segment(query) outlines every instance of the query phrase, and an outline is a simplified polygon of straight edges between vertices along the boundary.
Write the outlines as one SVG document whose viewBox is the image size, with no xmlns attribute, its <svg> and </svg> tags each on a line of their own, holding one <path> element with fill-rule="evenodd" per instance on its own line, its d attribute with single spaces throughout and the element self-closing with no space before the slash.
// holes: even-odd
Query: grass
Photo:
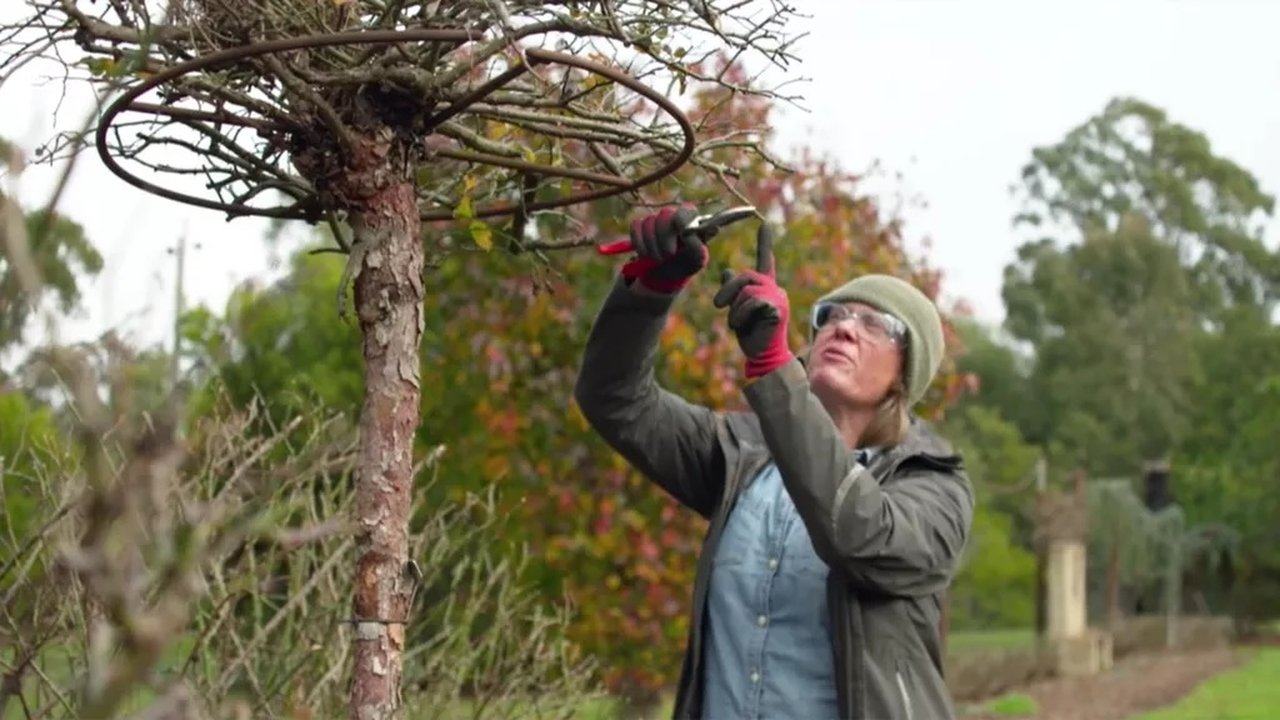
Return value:
<svg viewBox="0 0 1280 720">
<path fill-rule="evenodd" d="M 1207 680 L 1182 700 L 1168 707 L 1133 718 L 1132 720 L 1270 720 L 1280 715 L 1280 655 L 1280 648 L 1257 649 L 1246 664 Z"/>
<path fill-rule="evenodd" d="M 977 631 L 957 631 L 950 634 L 947 641 L 947 648 L 949 652 L 954 653 L 998 649 L 1013 649 L 1031 647 L 1035 641 L 1034 631 L 1028 627 L 1012 629 Z"/>
<path fill-rule="evenodd" d="M 984 705 L 981 709 L 986 712 L 999 716 L 1012 718 L 1030 716 L 1036 714 L 1039 710 L 1038 705 L 1034 698 L 1028 695 L 1020 693 L 1012 693 L 995 699 Z"/>
</svg>

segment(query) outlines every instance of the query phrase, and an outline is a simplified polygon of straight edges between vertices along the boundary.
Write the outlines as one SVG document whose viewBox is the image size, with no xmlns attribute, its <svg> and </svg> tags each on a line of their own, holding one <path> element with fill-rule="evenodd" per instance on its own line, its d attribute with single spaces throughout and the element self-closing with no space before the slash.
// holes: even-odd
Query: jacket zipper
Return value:
<svg viewBox="0 0 1280 720">
<path fill-rule="evenodd" d="M 913 720 L 913 713 L 912 706 L 903 677 L 900 671 L 895 670 L 896 681 L 903 701 L 907 720 Z"/>
<path fill-rule="evenodd" d="M 852 610 L 849 605 L 844 589 L 839 587 L 833 573 L 827 579 L 828 610 L 833 628 L 833 662 L 837 680 L 837 704 L 841 717 L 855 717 L 858 713 L 854 712 L 854 700 L 849 689 L 856 687 L 857 681 L 852 675 L 851 664 L 854 660 L 851 649 L 855 644 L 850 626 Z"/>
</svg>

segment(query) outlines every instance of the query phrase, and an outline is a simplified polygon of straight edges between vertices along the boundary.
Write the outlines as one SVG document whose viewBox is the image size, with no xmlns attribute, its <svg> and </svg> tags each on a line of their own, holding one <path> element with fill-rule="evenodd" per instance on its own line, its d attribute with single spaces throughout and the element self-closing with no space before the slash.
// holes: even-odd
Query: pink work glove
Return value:
<svg viewBox="0 0 1280 720">
<path fill-rule="evenodd" d="M 696 233 L 682 233 L 698 214 L 690 204 L 677 209 L 672 207 L 636 219 L 631 223 L 630 237 L 637 256 L 622 266 L 621 273 L 627 280 L 639 281 L 644 287 L 660 292 L 673 293 L 683 289 L 708 263 L 708 250 Z"/>
<path fill-rule="evenodd" d="M 741 349 L 746 356 L 746 377 L 753 379 L 765 375 L 790 362 L 794 357 L 787 344 L 789 316 L 789 302 L 786 292 L 776 283 L 774 258 L 772 251 L 772 232 L 767 224 L 762 224 L 757 235 L 756 269 L 734 275 L 729 269 L 724 272 L 722 284 L 713 301 L 717 308 L 729 307 L 728 324 L 736 335 Z"/>
</svg>

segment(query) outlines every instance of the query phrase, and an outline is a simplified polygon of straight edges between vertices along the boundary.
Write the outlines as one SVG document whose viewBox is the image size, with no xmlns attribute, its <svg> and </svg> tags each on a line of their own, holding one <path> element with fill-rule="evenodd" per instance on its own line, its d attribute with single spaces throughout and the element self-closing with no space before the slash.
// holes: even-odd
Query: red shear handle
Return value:
<svg viewBox="0 0 1280 720">
<path fill-rule="evenodd" d="M 598 254 L 603 256 L 607 256 L 623 254 L 633 251 L 634 248 L 631 239 L 625 239 L 606 243 L 596 246 Z"/>
</svg>

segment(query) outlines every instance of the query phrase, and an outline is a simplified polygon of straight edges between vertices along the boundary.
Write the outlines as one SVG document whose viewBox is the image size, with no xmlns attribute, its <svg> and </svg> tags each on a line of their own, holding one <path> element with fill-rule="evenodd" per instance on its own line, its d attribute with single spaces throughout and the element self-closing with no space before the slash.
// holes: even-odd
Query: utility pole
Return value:
<svg viewBox="0 0 1280 720">
<path fill-rule="evenodd" d="M 1047 555 L 1046 544 L 1043 539 L 1037 538 L 1034 544 L 1035 574 L 1034 601 L 1034 629 L 1037 643 L 1042 642 L 1046 637 L 1048 625 L 1047 610 Z M 1035 507 L 1038 509 L 1045 496 L 1048 482 L 1048 465 L 1043 452 L 1037 459 L 1034 467 L 1035 489 Z M 1038 510 L 1033 516 L 1037 525 L 1041 522 Z"/>
<path fill-rule="evenodd" d="M 180 375 L 180 366 L 179 362 L 181 347 L 181 321 L 184 310 L 185 264 L 187 245 L 187 230 L 185 226 L 183 231 L 174 247 L 168 248 L 167 252 L 175 256 L 176 264 L 176 274 L 173 323 L 173 335 L 170 366 L 170 391 L 176 391 Z M 195 248 L 199 249 L 200 245 L 196 243 Z"/>
</svg>

